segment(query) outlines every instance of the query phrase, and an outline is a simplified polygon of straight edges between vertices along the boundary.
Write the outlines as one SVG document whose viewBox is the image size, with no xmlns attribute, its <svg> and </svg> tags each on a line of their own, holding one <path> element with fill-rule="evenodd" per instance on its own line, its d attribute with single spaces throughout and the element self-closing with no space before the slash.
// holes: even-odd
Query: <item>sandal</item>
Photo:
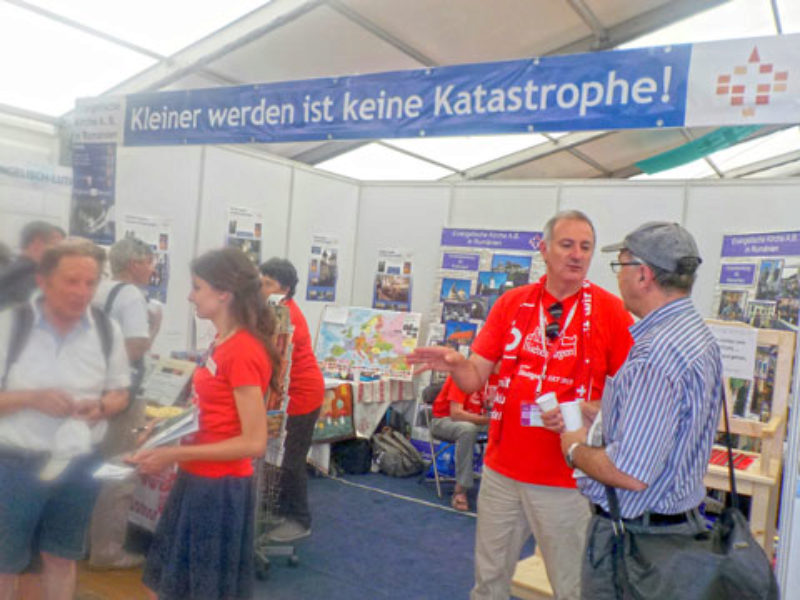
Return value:
<svg viewBox="0 0 800 600">
<path fill-rule="evenodd" d="M 469 505 L 467 496 L 468 495 L 464 492 L 453 493 L 451 500 L 451 507 L 458 511 L 464 512 L 469 511 Z"/>
</svg>

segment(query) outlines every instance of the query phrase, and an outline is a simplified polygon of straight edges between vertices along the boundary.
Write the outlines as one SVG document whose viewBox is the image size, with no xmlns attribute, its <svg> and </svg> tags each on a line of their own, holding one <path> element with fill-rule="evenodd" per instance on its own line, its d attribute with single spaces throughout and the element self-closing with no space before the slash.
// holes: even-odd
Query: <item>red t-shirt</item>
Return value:
<svg viewBox="0 0 800 600">
<path fill-rule="evenodd" d="M 484 405 L 484 390 L 470 394 L 463 392 L 455 383 L 450 376 L 448 377 L 432 406 L 432 414 L 434 418 L 440 418 L 449 417 L 451 413 L 451 403 L 455 402 L 461 405 L 465 411 L 473 414 L 480 415 L 485 414 Z"/>
<path fill-rule="evenodd" d="M 269 386 L 271 374 L 271 365 L 264 347 L 258 339 L 245 330 L 239 330 L 230 338 L 214 348 L 208 361 L 196 370 L 193 380 L 195 394 L 194 401 L 199 410 L 199 429 L 188 443 L 197 445 L 213 443 L 241 435 L 241 424 L 233 393 L 235 387 L 258 386 L 264 396 Z M 180 468 L 192 474 L 208 477 L 248 476 L 253 473 L 252 459 L 248 458 L 226 461 L 188 461 L 180 463 Z"/>
<path fill-rule="evenodd" d="M 290 372 L 289 395 L 290 399 L 287 410 L 288 415 L 299 415 L 311 413 L 322 405 L 324 393 L 324 380 L 312 348 L 311 337 L 307 323 L 300 309 L 293 299 L 288 299 L 285 303 L 289 310 L 289 316 L 294 329 L 292 340 L 292 351 Z"/>
<path fill-rule="evenodd" d="M 545 364 L 542 335 L 538 326 L 540 314 L 538 304 L 533 309 L 529 330 L 522 333 L 517 371 L 512 377 L 503 410 L 499 441 L 490 436 L 484 461 L 492 469 L 515 480 L 533 484 L 575 488 L 575 482 L 561 452 L 559 435 L 542 427 L 523 426 L 521 404 L 535 401 L 537 383 Z M 606 377 L 615 373 L 625 360 L 633 341 L 628 329 L 633 321 L 618 297 L 592 284 L 592 301 L 590 331 L 590 371 L 579 368 L 585 355 L 582 332 L 583 312 L 579 303 L 571 321 L 558 342 L 547 344 L 551 354 L 541 392 L 555 391 L 560 403 L 576 399 L 576 388 L 587 385 L 587 381 L 573 381 L 577 373 L 591 379 L 591 390 L 587 398 L 600 400 Z M 484 326 L 472 346 L 472 351 L 492 362 L 499 362 L 508 339 L 509 330 L 522 302 L 531 297 L 532 286 L 543 286 L 543 281 L 538 283 L 520 287 L 506 292 L 495 303 Z M 573 305 L 581 300 L 582 290 L 561 302 L 564 308 L 560 321 L 562 328 Z M 552 320 L 545 309 L 557 300 L 544 290 L 542 294 L 533 294 L 534 302 L 541 298 L 546 323 Z"/>
</svg>

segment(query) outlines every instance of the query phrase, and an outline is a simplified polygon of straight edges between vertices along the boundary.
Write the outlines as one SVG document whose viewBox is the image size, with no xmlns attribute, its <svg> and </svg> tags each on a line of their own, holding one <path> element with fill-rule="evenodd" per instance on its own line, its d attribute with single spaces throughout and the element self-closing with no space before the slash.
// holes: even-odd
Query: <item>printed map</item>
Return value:
<svg viewBox="0 0 800 600">
<path fill-rule="evenodd" d="M 315 353 L 325 377 L 352 380 L 358 370 L 362 379 L 375 379 L 384 378 L 410 381 L 412 376 L 410 367 L 406 363 L 404 357 L 416 348 L 421 318 L 421 314 L 350 307 L 348 308 L 328 306 L 323 313 Z"/>
</svg>

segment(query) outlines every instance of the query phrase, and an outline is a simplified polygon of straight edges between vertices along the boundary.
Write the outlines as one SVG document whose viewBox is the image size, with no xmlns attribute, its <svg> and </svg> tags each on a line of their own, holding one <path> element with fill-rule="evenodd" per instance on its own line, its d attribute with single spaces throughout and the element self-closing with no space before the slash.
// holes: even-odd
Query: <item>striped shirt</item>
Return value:
<svg viewBox="0 0 800 600">
<path fill-rule="evenodd" d="M 706 495 L 703 482 L 718 421 L 722 399 L 722 368 L 720 350 L 715 339 L 687 296 L 659 308 L 629 328 L 635 342 L 626 361 L 614 378 L 607 381 L 602 401 L 603 431 L 607 455 L 619 470 L 646 484 L 647 488 L 640 492 L 617 489 L 622 518 L 634 518 L 647 511 L 665 514 L 673 514 L 696 508 Z M 604 485 L 587 477 L 578 479 L 578 487 L 590 501 L 609 509 Z"/>
</svg>

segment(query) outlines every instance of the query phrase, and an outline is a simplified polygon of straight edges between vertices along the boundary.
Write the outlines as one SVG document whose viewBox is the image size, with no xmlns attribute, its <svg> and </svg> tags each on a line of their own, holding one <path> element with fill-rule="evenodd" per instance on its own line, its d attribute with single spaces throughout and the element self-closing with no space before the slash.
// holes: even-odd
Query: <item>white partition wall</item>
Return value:
<svg viewBox="0 0 800 600">
<path fill-rule="evenodd" d="M 559 210 L 574 209 L 581 210 L 591 218 L 597 231 L 597 250 L 589 271 L 590 279 L 613 293 L 617 293 L 617 283 L 608 263 L 617 256 L 600 253 L 601 246 L 621 241 L 626 234 L 644 222 L 658 220 L 672 221 L 682 223 L 685 187 L 683 183 L 601 182 L 588 181 L 564 183 L 561 187 Z"/>
<path fill-rule="evenodd" d="M 412 185 L 402 184 L 370 185 L 362 185 L 359 211 L 358 230 L 358 251 L 356 256 L 353 292 L 353 303 L 363 306 L 372 306 L 378 250 L 388 248 L 406 249 L 413 253 L 412 292 L 412 311 L 425 313 L 429 310 L 433 295 L 434 275 L 438 267 L 441 230 L 447 223 L 451 189 L 448 185 Z"/>
<path fill-rule="evenodd" d="M 513 229 L 531 231 L 541 231 L 547 219 L 557 211 L 559 186 L 557 182 L 549 183 L 523 182 L 468 182 L 454 185 L 453 196 L 448 227 Z"/>
<path fill-rule="evenodd" d="M 244 150 L 207 147 L 205 153 L 202 176 L 202 194 L 200 226 L 197 248 L 198 253 L 220 246 L 225 243 L 228 221 L 228 210 L 230 206 L 243 207 L 261 212 L 263 220 L 261 261 L 273 256 L 285 256 L 288 235 L 288 225 L 292 168 L 286 165 L 265 160 Z"/>
<path fill-rule="evenodd" d="M 171 224 L 170 267 L 167 301 L 161 330 L 155 342 L 155 352 L 166 353 L 175 349 L 185 349 L 189 342 L 190 309 L 186 299 L 190 290 L 190 283 L 188 266 L 195 253 L 195 243 L 200 203 L 202 162 L 205 149 L 198 147 L 132 148 L 119 146 L 117 162 L 116 197 L 117 239 L 124 233 L 121 229 L 122 218 L 126 213 L 170 219 Z"/>
<path fill-rule="evenodd" d="M 335 303 L 341 305 L 350 305 L 357 242 L 359 186 L 355 183 L 297 168 L 294 172 L 288 230 L 289 241 L 287 258 L 296 266 L 300 280 L 296 297 L 305 315 L 313 335 L 325 302 L 305 302 L 312 236 L 316 234 L 335 236 L 338 240 L 338 272 Z"/>
</svg>

